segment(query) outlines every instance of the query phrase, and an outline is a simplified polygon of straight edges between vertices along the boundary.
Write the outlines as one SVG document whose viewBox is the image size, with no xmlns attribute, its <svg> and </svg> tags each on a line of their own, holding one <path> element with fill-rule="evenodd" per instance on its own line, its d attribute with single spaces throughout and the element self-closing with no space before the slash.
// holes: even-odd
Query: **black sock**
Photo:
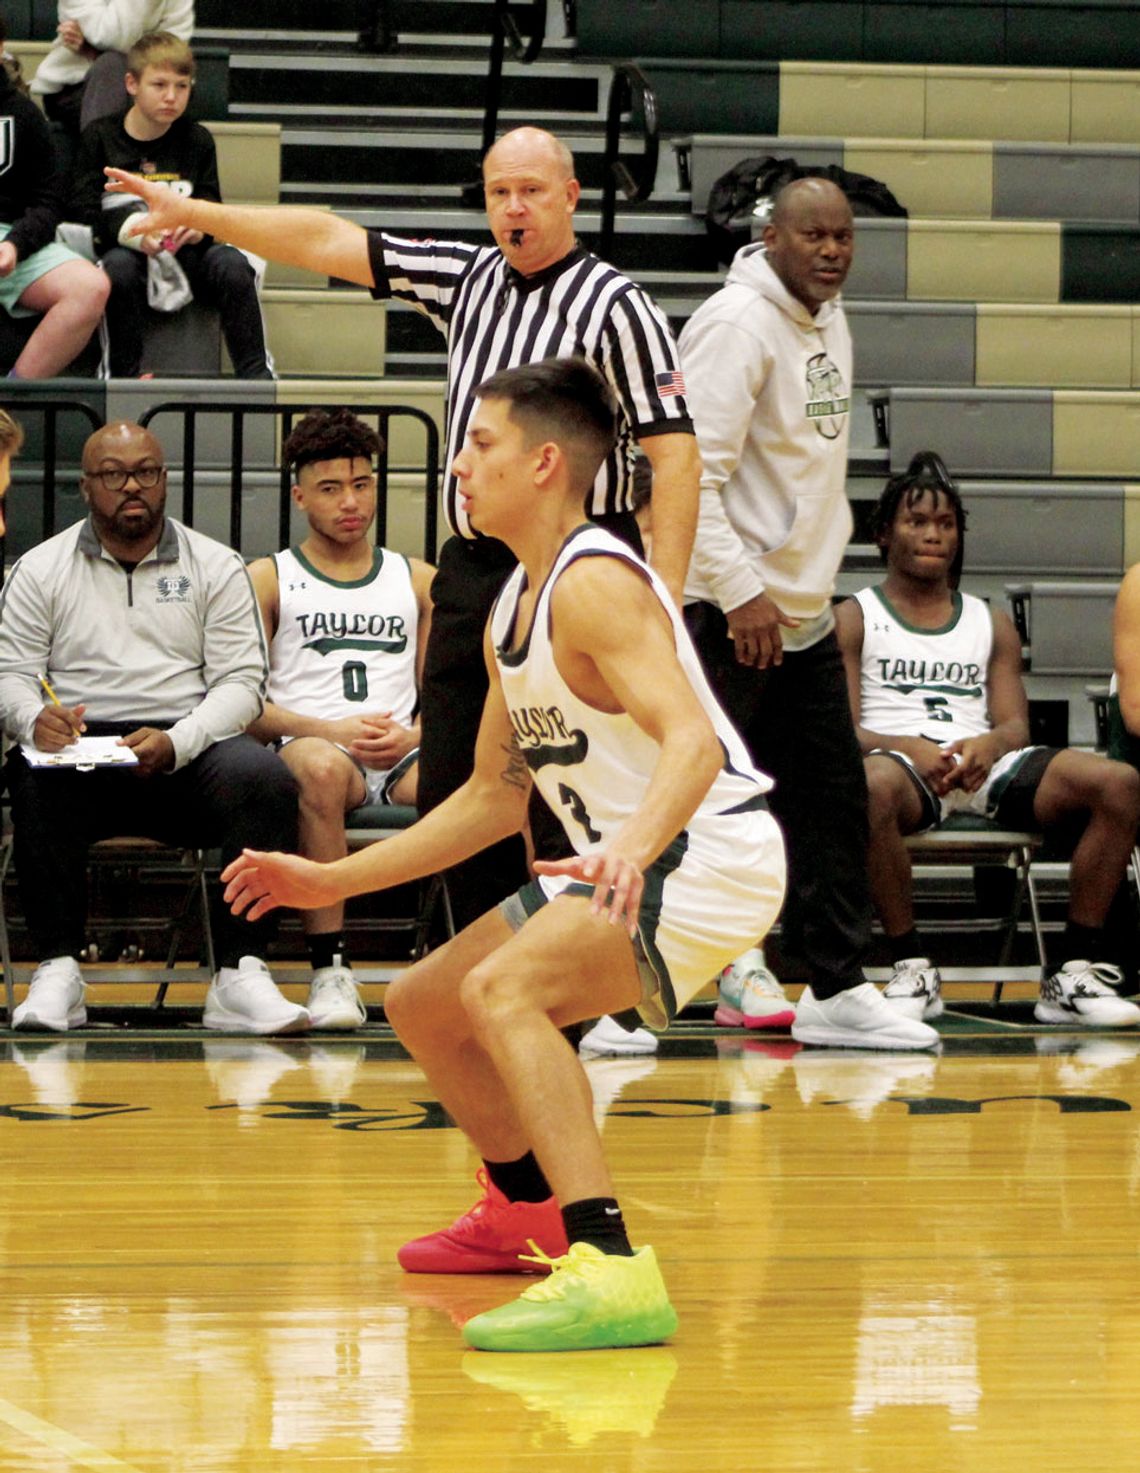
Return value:
<svg viewBox="0 0 1140 1473">
<path fill-rule="evenodd" d="M 605 1253 L 622 1256 L 633 1256 L 621 1211 L 615 1198 L 585 1198 L 562 1207 L 562 1215 L 568 1242 L 587 1242 Z"/>
<path fill-rule="evenodd" d="M 343 933 L 339 931 L 335 932 L 309 934 L 306 938 L 312 969 L 317 970 L 333 966 L 335 956 L 340 955 L 343 961 L 346 957 Z"/>
<path fill-rule="evenodd" d="M 529 1151 L 515 1161 L 501 1162 L 484 1161 L 488 1176 L 495 1187 L 511 1202 L 544 1202 L 554 1194 L 535 1156 Z"/>
<path fill-rule="evenodd" d="M 1065 961 L 1078 960 L 1096 961 L 1102 959 L 1104 943 L 1104 928 L 1084 926 L 1067 919 L 1062 940 L 1062 955 Z"/>
<path fill-rule="evenodd" d="M 927 955 L 916 929 L 912 926 L 910 930 L 902 935 L 886 938 L 888 948 L 892 963 L 896 963 L 903 960 Z"/>
</svg>

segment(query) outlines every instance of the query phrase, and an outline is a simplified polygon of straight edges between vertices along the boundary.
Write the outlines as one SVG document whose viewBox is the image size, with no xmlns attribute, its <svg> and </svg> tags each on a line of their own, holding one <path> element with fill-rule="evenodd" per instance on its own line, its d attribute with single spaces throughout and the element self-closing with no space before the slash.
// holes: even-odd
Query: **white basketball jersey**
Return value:
<svg viewBox="0 0 1140 1473">
<path fill-rule="evenodd" d="M 417 703 L 416 658 L 418 607 L 407 558 L 386 549 L 375 549 L 372 570 L 364 577 L 347 583 L 331 579 L 316 569 L 297 548 L 275 554 L 279 588 L 278 627 L 270 643 L 269 700 L 303 715 L 331 720 L 355 713 L 387 711 L 404 726 L 410 723 Z"/>
<path fill-rule="evenodd" d="M 861 724 L 877 733 L 925 737 L 941 745 L 986 733 L 991 729 L 987 698 L 987 678 L 993 646 L 993 626 L 990 610 L 982 599 L 954 591 L 952 618 L 939 629 L 919 629 L 903 621 L 877 586 L 854 594 L 862 610 L 864 626 L 861 666 Z"/>
<path fill-rule="evenodd" d="M 550 635 L 550 597 L 558 577 L 575 558 L 600 554 L 625 560 L 647 577 L 671 620 L 679 659 L 725 750 L 725 763 L 685 830 L 692 840 L 701 835 L 716 844 L 718 816 L 757 805 L 773 783 L 755 768 L 740 737 L 711 692 L 684 625 L 660 579 L 624 543 L 600 528 L 584 525 L 567 539 L 535 604 L 530 632 L 517 650 L 511 650 L 519 600 L 527 577 L 521 565 L 511 574 L 492 611 L 491 630 L 497 664 L 512 724 L 536 786 L 561 821 L 576 852 L 586 853 L 603 847 L 641 802 L 659 757 L 660 747 L 627 713 L 603 713 L 573 694 L 556 666 Z"/>
</svg>

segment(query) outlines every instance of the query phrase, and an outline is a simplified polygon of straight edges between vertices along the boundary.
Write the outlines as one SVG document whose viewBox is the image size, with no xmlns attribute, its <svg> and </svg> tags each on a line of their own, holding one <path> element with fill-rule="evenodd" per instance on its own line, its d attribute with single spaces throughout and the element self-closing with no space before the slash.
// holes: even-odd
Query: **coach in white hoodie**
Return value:
<svg viewBox="0 0 1140 1473">
<path fill-rule="evenodd" d="M 839 295 L 854 254 L 854 223 L 847 197 L 831 182 L 811 177 L 787 185 L 776 198 L 762 241 L 738 252 L 723 288 L 693 314 L 679 342 L 703 466 L 699 525 L 686 588 L 688 622 L 716 690 L 749 744 L 754 760 L 777 780 L 770 802 L 785 831 L 790 866 L 784 938 L 806 961 L 810 982 L 796 1009 L 792 1036 L 806 1043 L 873 1048 L 928 1048 L 938 1041 L 933 1028 L 898 1016 L 862 974 L 872 923 L 866 871 L 866 792 L 830 604 L 836 577 L 852 527 L 846 480 L 852 365 L 851 341 Z M 758 954 L 749 954 L 721 979 L 721 1010 L 735 1009 L 754 1027 L 787 1022 L 792 1010 Z"/>
</svg>

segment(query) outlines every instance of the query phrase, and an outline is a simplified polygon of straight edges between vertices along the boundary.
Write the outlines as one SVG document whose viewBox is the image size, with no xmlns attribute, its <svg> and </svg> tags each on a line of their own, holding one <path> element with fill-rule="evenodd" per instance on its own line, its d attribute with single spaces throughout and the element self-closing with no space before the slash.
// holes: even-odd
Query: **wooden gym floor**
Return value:
<svg viewBox="0 0 1140 1473">
<path fill-rule="evenodd" d="M 1133 1469 L 1140 1416 L 1140 1280 L 1138 1268 L 1140 1033 L 1066 1034 L 1033 1026 L 1028 1004 L 1015 998 L 995 1019 L 981 1005 L 948 1012 L 940 1057 L 827 1052 L 683 1021 L 655 1058 L 593 1060 L 587 1068 L 634 1240 L 656 1245 L 681 1323 L 667 1347 L 538 1357 L 465 1353 L 456 1327 L 467 1315 L 514 1296 L 519 1280 L 404 1276 L 392 1257 L 401 1240 L 450 1220 L 474 1200 L 474 1161 L 382 1024 L 353 1037 L 273 1041 L 204 1036 L 189 1018 L 178 1027 L 96 1026 L 65 1036 L 0 1034 L 0 1262 L 0 1469 L 132 1473 L 280 1470 L 522 1473 L 807 1470 L 923 1473 Z"/>
</svg>

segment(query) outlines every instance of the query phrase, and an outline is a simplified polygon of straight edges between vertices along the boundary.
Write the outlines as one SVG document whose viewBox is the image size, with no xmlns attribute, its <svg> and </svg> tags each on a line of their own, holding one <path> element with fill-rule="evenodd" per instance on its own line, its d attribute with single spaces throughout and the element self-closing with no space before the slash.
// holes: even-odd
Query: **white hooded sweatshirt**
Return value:
<svg viewBox="0 0 1140 1473">
<path fill-rule="evenodd" d="M 694 419 L 703 467 L 698 528 L 685 596 L 714 603 L 727 613 L 765 591 L 785 614 L 803 621 L 799 629 L 781 629 L 785 649 L 804 648 L 831 629 L 830 599 L 852 526 L 846 479 L 852 363 L 850 334 L 839 298 L 821 305 L 815 316 L 791 294 L 769 264 L 759 243 L 739 250 L 722 289 L 697 309 L 679 337 L 687 397 Z"/>
</svg>

